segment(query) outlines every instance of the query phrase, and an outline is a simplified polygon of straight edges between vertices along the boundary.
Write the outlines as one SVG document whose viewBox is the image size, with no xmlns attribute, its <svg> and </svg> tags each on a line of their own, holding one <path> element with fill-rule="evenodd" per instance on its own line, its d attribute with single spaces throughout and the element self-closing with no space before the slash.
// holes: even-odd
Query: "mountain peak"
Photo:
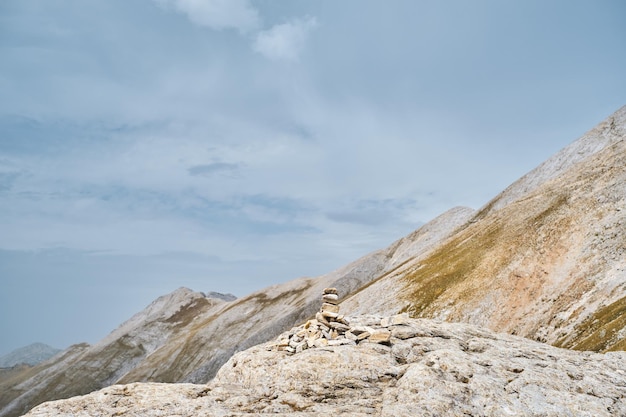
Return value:
<svg viewBox="0 0 626 417">
<path fill-rule="evenodd" d="M 8 368 L 20 364 L 35 365 L 45 361 L 45 360 L 49 359 L 61 351 L 60 349 L 55 348 L 43 343 L 34 343 L 27 346 L 19 348 L 7 354 L 0 357 L 0 368 Z"/>
<path fill-rule="evenodd" d="M 537 167 L 512 184 L 480 210 L 484 212 L 497 210 L 516 200 L 521 199 L 543 184 L 563 174 L 577 164 L 591 157 L 614 143 L 623 141 L 626 136 L 626 104 L 581 137 L 555 154 Z"/>
</svg>

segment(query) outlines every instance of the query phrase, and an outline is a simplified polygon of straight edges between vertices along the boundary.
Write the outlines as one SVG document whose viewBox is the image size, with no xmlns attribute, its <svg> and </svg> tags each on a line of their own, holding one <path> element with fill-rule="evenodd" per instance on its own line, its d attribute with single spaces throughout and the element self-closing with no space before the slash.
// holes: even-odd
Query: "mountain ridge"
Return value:
<svg viewBox="0 0 626 417">
<path fill-rule="evenodd" d="M 4 355 L 0 356 L 0 368 L 7 368 L 22 364 L 31 365 L 36 365 L 52 357 L 61 351 L 61 349 L 55 348 L 43 343 L 37 342 L 14 350 Z"/>
<path fill-rule="evenodd" d="M 384 249 L 374 251 L 341 268 L 316 278 L 305 277 L 270 287 L 231 301 L 208 298 L 202 293 L 182 288 L 158 299 L 93 346 L 82 346 L 66 353 L 62 367 L 57 360 L 13 378 L 13 385 L 0 381 L 0 415 L 13 417 L 46 400 L 84 394 L 111 384 L 126 384 L 140 381 L 207 383 L 235 353 L 275 338 L 278 334 L 311 318 L 319 308 L 319 295 L 324 287 L 336 287 L 341 296 L 340 309 L 354 316 L 374 313 L 387 316 L 406 311 L 414 318 L 463 322 L 560 346 L 582 350 L 608 351 L 626 349 L 626 246 L 623 240 L 626 230 L 626 105 L 590 131 L 508 187 L 479 210 L 455 207 Z"/>
</svg>

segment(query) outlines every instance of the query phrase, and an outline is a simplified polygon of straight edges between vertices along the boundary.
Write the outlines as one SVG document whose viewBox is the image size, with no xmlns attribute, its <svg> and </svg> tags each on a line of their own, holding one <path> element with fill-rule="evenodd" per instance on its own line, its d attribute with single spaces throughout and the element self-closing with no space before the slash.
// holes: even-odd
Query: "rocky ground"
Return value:
<svg viewBox="0 0 626 417">
<path fill-rule="evenodd" d="M 331 415 L 366 416 L 626 416 L 626 352 L 596 353 L 571 351 L 513 336 L 496 333 L 467 324 L 447 323 L 398 315 L 384 318 L 373 316 L 345 317 L 349 328 L 335 340 L 349 340 L 338 345 L 315 342 L 326 338 L 319 323 L 314 320 L 281 335 L 276 341 L 257 346 L 237 354 L 228 361 L 209 385 L 138 383 L 112 386 L 85 396 L 45 403 L 28 413 L 26 417 L 139 415 L 144 416 L 241 416 L 260 413 L 296 416 Z M 295 353 L 286 350 L 292 340 L 299 347 Z"/>
</svg>

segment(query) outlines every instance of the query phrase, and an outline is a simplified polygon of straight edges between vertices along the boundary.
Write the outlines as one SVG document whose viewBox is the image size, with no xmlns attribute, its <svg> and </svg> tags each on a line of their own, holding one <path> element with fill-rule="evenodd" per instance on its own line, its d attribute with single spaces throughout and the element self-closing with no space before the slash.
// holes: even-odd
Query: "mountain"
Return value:
<svg viewBox="0 0 626 417">
<path fill-rule="evenodd" d="M 626 349 L 626 157 L 626 106 L 605 121 L 512 185 L 481 209 L 460 229 L 425 255 L 415 257 L 361 291 L 352 294 L 343 304 L 343 310 L 364 313 L 371 309 L 383 313 L 406 311 L 414 317 L 424 317 L 470 323 L 572 349 L 603 351 Z"/>
<path fill-rule="evenodd" d="M 93 346 L 83 345 L 73 346 L 55 361 L 49 361 L 31 369 L 14 375 L 9 379 L 0 379 L 0 416 L 18 416 L 44 401 L 86 394 L 106 386 L 140 381 L 163 382 L 208 382 L 234 353 L 272 339 L 285 330 L 313 316 L 319 308 L 319 295 L 324 287 L 334 286 L 343 294 L 355 292 L 410 257 L 419 255 L 450 234 L 473 214 L 473 210 L 465 208 L 454 208 L 387 249 L 377 251 L 331 273 L 315 278 L 302 278 L 289 282 L 272 286 L 243 298 L 227 301 L 222 296 L 215 298 L 183 287 L 159 298 Z"/>
<path fill-rule="evenodd" d="M 9 368 L 20 364 L 35 365 L 44 361 L 52 357 L 61 351 L 61 350 L 42 343 L 33 343 L 33 344 L 20 348 L 0 357 L 0 368 Z"/>
<path fill-rule="evenodd" d="M 277 341 L 254 347 L 233 356 L 208 385 L 137 383 L 113 386 L 85 396 L 45 403 L 28 413 L 25 417 L 35 417 L 139 415 L 147 417 L 169 415 L 185 417 L 206 416 L 248 416 L 267 413 L 280 416 L 431 416 L 584 416 L 605 417 L 626 415 L 626 375 L 623 368 L 626 352 L 603 354 L 566 350 L 518 337 L 495 333 L 470 325 L 400 317 L 357 316 L 351 318 L 346 333 L 369 327 L 374 334 L 357 342 L 349 339 L 327 340 L 328 346 L 308 348 L 292 355 L 280 349 L 280 340 L 302 334 L 317 325 L 311 321 L 281 336 Z M 372 340 L 376 332 L 387 333 L 388 340 Z M 346 344 L 329 345 L 334 341 Z"/>
<path fill-rule="evenodd" d="M 234 354 L 267 341 L 314 316 L 319 307 L 319 295 L 324 287 L 336 287 L 342 298 L 341 311 L 355 317 L 369 314 L 390 315 L 405 312 L 414 317 L 466 323 L 571 349 L 605 351 L 625 349 L 626 303 L 626 241 L 626 106 L 518 181 L 479 210 L 454 208 L 384 249 L 373 252 L 338 270 L 316 278 L 303 278 L 264 289 L 234 301 L 182 288 L 158 299 L 94 346 L 76 345 L 50 360 L 27 370 L 15 370 L 8 378 L 0 377 L 0 416 L 17 416 L 43 401 L 85 394 L 110 385 L 138 382 L 208 382 Z"/>
</svg>

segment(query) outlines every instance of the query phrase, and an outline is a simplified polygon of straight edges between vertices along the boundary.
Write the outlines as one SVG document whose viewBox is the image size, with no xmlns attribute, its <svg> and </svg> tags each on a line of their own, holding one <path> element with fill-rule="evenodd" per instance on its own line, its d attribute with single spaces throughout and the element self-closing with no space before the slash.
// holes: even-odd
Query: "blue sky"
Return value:
<svg viewBox="0 0 626 417">
<path fill-rule="evenodd" d="M 462 1 L 128 0 L 3 0 L 0 6 L 0 272 L 0 354 L 38 340 L 61 348 L 80 341 L 95 342 L 157 297 L 184 285 L 199 291 L 231 292 L 239 296 L 278 282 L 325 273 L 375 249 L 382 248 L 453 206 L 480 207 L 505 187 L 626 103 L 625 3 L 621 1 Z"/>
</svg>

